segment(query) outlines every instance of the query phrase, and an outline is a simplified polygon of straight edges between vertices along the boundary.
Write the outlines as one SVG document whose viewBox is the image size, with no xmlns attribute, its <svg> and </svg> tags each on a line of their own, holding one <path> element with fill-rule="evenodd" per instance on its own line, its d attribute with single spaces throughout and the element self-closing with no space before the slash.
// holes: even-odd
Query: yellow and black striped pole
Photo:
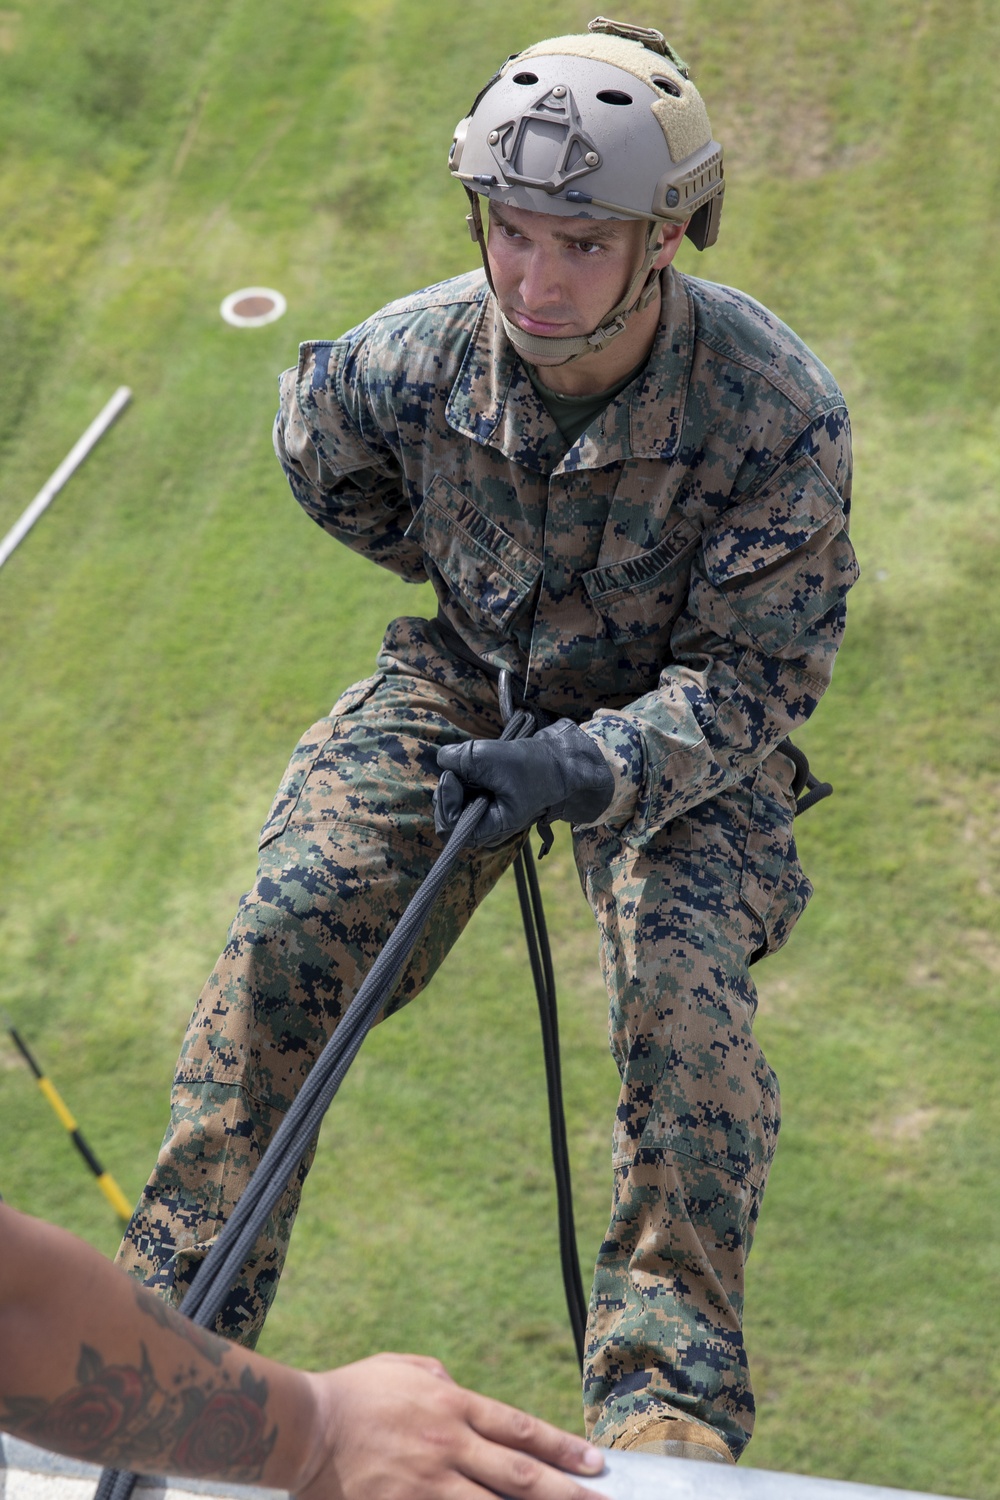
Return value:
<svg viewBox="0 0 1000 1500">
<path fill-rule="evenodd" d="M 100 1189 L 117 1214 L 126 1223 L 131 1216 L 131 1208 L 115 1179 L 103 1168 L 80 1131 L 73 1116 L 52 1082 L 43 1072 L 29 1048 L 14 1026 L 8 1022 L 7 1027 L 9 1034 L 34 1075 L 40 1090 L 67 1131 L 76 1148 L 93 1174 Z"/>
</svg>

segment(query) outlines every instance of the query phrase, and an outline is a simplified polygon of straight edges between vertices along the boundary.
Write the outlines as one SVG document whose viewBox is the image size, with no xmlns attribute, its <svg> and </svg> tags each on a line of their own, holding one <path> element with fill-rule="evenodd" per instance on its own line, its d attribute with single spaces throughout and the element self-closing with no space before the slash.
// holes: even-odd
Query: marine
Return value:
<svg viewBox="0 0 1000 1500">
<path fill-rule="evenodd" d="M 598 18 L 585 34 L 545 40 L 506 60 L 455 130 L 448 170 L 464 186 L 483 267 L 390 304 L 338 339 L 309 342 L 282 378 L 274 445 L 297 501 L 333 537 L 408 581 L 432 581 L 439 612 L 390 622 L 371 676 L 347 689 L 297 746 L 260 837 L 258 871 L 192 1017 L 180 1055 L 165 1143 L 119 1254 L 127 1269 L 172 1301 L 183 1293 L 317 1056 L 471 797 L 491 799 L 468 855 L 451 877 L 386 1011 L 417 996 L 536 823 L 568 822 L 579 876 L 597 922 L 620 1096 L 611 1130 L 612 1204 L 591 1293 L 582 1391 L 587 1433 L 595 1443 L 731 1464 L 746 1449 L 755 1410 L 742 1329 L 744 1274 L 778 1134 L 779 1085 L 755 1037 L 753 965 L 784 943 L 812 893 L 794 847 L 796 765 L 787 738 L 810 717 L 829 683 L 857 566 L 848 536 L 851 471 L 849 415 L 833 377 L 789 328 L 747 294 L 681 273 L 672 264 L 684 236 L 704 251 L 718 238 L 724 192 L 723 154 L 687 68 L 659 32 Z M 219 1319 L 218 1330 L 252 1345 L 275 1293 L 309 1161 L 304 1162 Z M 495 678 L 505 670 L 540 726 L 531 739 L 503 744 Z"/>
</svg>

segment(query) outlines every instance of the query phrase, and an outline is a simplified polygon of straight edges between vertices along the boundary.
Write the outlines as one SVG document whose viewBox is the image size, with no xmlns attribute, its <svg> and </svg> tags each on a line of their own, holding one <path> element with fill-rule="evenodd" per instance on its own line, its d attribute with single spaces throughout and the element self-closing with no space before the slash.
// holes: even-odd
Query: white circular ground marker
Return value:
<svg viewBox="0 0 1000 1500">
<path fill-rule="evenodd" d="M 225 321 L 235 327 L 256 327 L 275 321 L 285 313 L 287 306 L 285 297 L 274 289 L 263 287 L 247 287 L 229 294 L 220 305 L 220 313 Z"/>
</svg>

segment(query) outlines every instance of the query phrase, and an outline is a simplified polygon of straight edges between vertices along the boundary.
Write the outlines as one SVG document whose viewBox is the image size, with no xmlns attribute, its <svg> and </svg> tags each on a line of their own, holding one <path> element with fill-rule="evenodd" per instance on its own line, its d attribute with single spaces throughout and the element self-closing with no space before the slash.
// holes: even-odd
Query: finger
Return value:
<svg viewBox="0 0 1000 1500">
<path fill-rule="evenodd" d="M 596 1492 L 583 1486 L 572 1474 L 529 1453 L 477 1437 L 462 1458 L 460 1467 L 466 1477 L 509 1500 L 592 1500 Z M 587 1464 L 585 1472 L 594 1475 L 595 1465 Z M 598 1473 L 603 1466 L 603 1461 L 598 1454 Z"/>
<path fill-rule="evenodd" d="M 477 1433 L 495 1443 L 530 1454 L 546 1463 L 578 1473 L 591 1475 L 601 1472 L 604 1466 L 604 1455 L 594 1445 L 507 1404 L 470 1392 L 471 1402 L 469 1414 L 470 1424 Z"/>
<path fill-rule="evenodd" d="M 436 753 L 439 769 L 452 771 L 465 786 L 475 789 L 496 791 L 498 774 L 503 780 L 503 768 L 509 760 L 509 747 L 501 742 L 477 740 L 471 740 L 455 745 L 444 746 Z"/>
<path fill-rule="evenodd" d="M 462 784 L 453 771 L 443 770 L 433 796 L 433 806 L 436 832 L 440 835 L 452 832 L 464 809 L 465 803 L 465 791 Z"/>
<path fill-rule="evenodd" d="M 471 742 L 466 741 L 459 744 L 453 744 L 440 747 L 437 753 L 437 763 L 440 769 L 454 772 L 461 780 L 466 781 L 471 778 L 473 767 L 473 751 Z"/>
<path fill-rule="evenodd" d="M 470 835 L 470 845 L 475 848 L 495 848 L 508 841 L 517 830 L 509 827 L 502 808 L 497 802 L 491 802 Z"/>
</svg>

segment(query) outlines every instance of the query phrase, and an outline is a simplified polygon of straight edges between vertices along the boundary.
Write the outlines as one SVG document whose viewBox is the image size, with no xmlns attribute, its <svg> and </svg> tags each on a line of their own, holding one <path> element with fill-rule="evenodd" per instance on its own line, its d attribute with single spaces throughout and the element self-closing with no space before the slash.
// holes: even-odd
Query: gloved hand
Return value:
<svg viewBox="0 0 1000 1500">
<path fill-rule="evenodd" d="M 594 823 L 610 802 L 614 791 L 613 775 L 599 747 L 571 719 L 562 719 L 525 739 L 508 741 L 478 739 L 440 749 L 436 760 L 443 773 L 434 794 L 435 828 L 440 835 L 451 832 L 468 802 L 485 792 L 494 798 L 469 841 L 474 847 L 494 847 L 540 820 L 564 819 L 576 823 Z"/>
</svg>

